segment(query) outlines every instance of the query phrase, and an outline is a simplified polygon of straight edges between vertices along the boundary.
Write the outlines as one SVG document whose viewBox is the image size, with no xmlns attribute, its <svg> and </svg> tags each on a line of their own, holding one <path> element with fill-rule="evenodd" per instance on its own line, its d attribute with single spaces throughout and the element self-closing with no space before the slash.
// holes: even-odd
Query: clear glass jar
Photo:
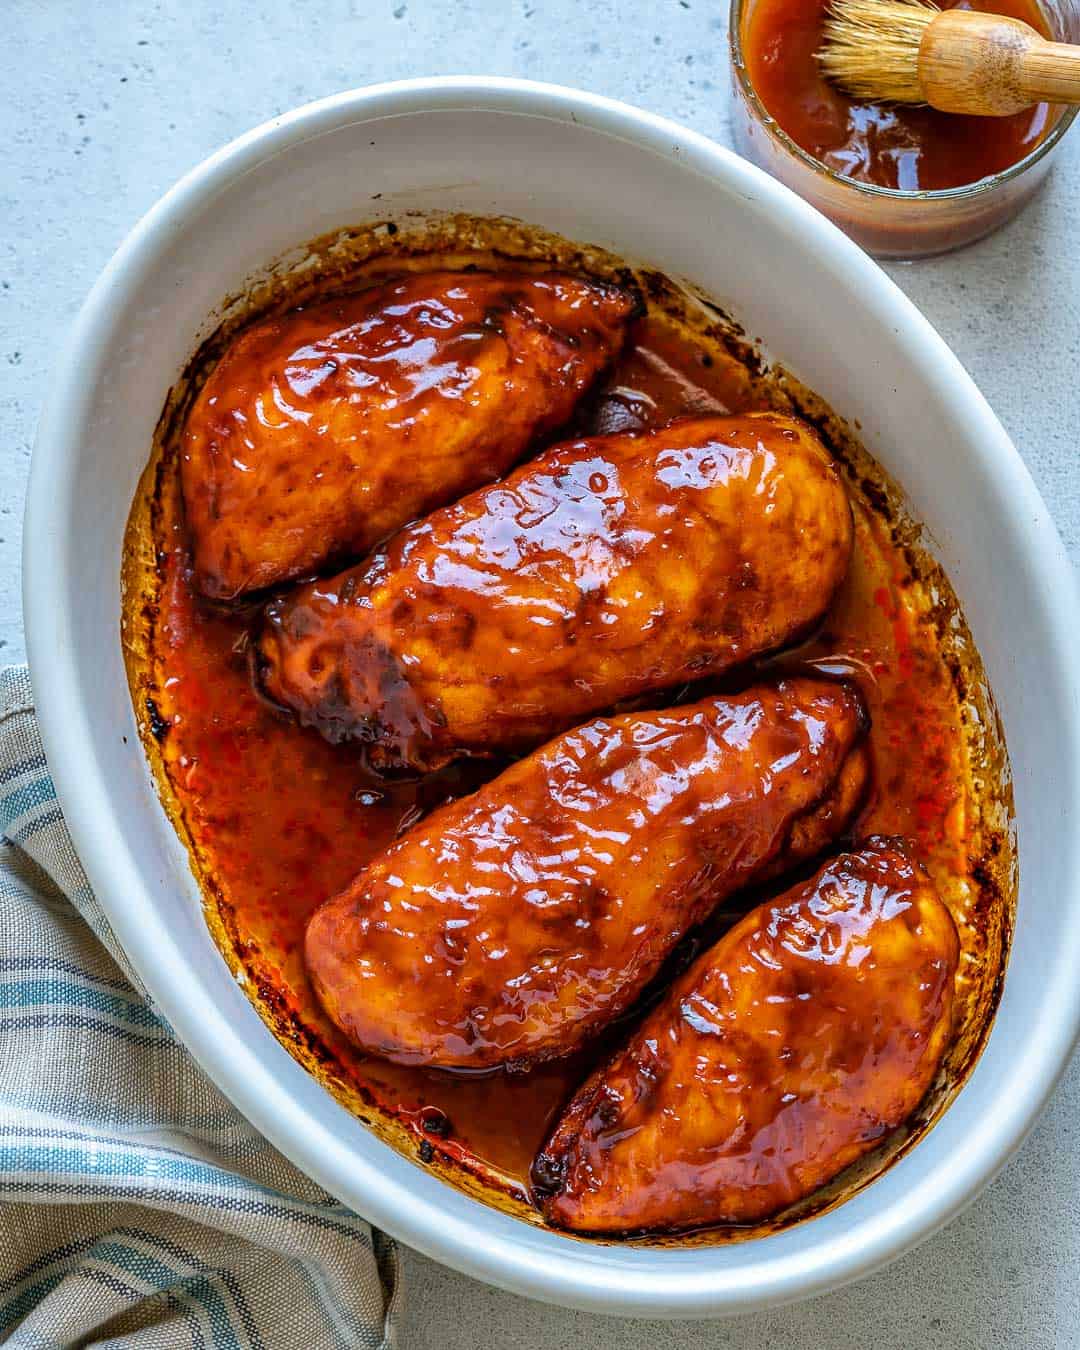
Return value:
<svg viewBox="0 0 1080 1350">
<path fill-rule="evenodd" d="M 1002 172 L 959 187 L 932 191 L 910 191 L 880 187 L 841 175 L 810 155 L 785 133 L 767 111 L 750 82 L 743 53 L 745 38 L 756 0 L 731 0 L 729 42 L 732 69 L 734 138 L 737 151 L 787 185 L 829 217 L 866 250 L 881 258 L 906 259 L 928 256 L 958 248 L 988 234 L 1019 212 L 1046 180 L 1058 146 L 1079 109 L 1058 109 L 1053 125 L 1032 151 Z M 1080 0 L 1041 0 L 1049 34 L 1058 41 L 1080 42 Z"/>
</svg>

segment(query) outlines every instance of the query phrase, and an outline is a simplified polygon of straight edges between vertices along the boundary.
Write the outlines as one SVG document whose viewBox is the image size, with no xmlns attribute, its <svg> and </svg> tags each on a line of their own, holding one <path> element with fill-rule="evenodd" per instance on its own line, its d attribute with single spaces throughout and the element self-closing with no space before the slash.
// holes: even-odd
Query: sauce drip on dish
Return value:
<svg viewBox="0 0 1080 1350">
<path fill-rule="evenodd" d="M 420 777 L 382 777 L 369 768 L 357 744 L 333 745 L 269 708 L 251 689 L 248 645 L 257 607 L 222 608 L 200 597 L 180 503 L 176 458 L 166 455 L 157 474 L 154 543 L 159 590 L 147 670 L 148 716 L 206 894 L 212 929 L 268 1022 L 367 1121 L 393 1120 L 406 1131 L 422 1164 L 440 1160 L 511 1196 L 525 1197 L 532 1164 L 560 1108 L 629 1027 L 622 1018 L 579 1054 L 521 1072 L 513 1066 L 484 1072 L 408 1067 L 367 1056 L 347 1042 L 325 1017 L 307 980 L 302 957 L 306 922 L 321 902 L 345 889 L 364 866 L 436 805 L 472 791 L 506 767 L 506 759 L 465 760 Z M 912 840 L 957 921 L 964 950 L 977 956 L 984 938 L 970 854 L 970 776 L 956 682 L 940 647 L 914 561 L 890 526 L 872 487 L 850 480 L 856 544 L 850 570 L 820 630 L 801 646 L 739 674 L 736 688 L 761 678 L 822 673 L 849 679 L 858 687 L 871 717 L 872 788 L 850 836 L 902 835 Z M 585 435 L 645 428 L 682 416 L 766 408 L 767 400 L 741 363 L 655 309 L 634 328 L 631 342 L 574 431 Z M 744 895 L 709 921 L 707 939 L 712 940 L 759 899 Z M 673 957 L 677 970 L 702 949 L 699 936 Z M 764 895 L 780 893 L 791 877 L 770 884 Z M 697 685 L 676 697 L 702 697 Z"/>
<path fill-rule="evenodd" d="M 747 76 L 770 115 L 797 144 L 836 173 L 876 186 L 911 191 L 930 191 L 959 187 L 1002 172 L 1036 147 L 1054 123 L 1048 104 L 1041 104 L 1007 117 L 978 117 L 946 114 L 927 107 L 888 105 L 852 99 L 823 78 L 814 55 L 822 46 L 827 0 L 758 0 L 745 11 L 743 47 Z M 960 8 L 1002 14 L 1023 20 L 1048 36 L 1046 24 L 1035 0 L 946 0 L 942 8 Z"/>
</svg>

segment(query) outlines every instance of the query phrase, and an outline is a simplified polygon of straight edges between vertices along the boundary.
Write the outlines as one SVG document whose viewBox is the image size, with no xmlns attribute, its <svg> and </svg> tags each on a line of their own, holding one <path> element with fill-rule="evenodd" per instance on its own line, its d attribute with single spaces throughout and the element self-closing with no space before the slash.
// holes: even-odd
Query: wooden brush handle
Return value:
<svg viewBox="0 0 1080 1350">
<path fill-rule="evenodd" d="M 927 103 L 941 111 L 982 115 L 1008 115 L 1042 101 L 1063 104 L 1080 104 L 1080 47 L 1048 41 L 1027 24 L 1014 18 L 971 11 L 952 10 L 943 12 L 928 25 L 919 45 L 918 78 Z"/>
</svg>

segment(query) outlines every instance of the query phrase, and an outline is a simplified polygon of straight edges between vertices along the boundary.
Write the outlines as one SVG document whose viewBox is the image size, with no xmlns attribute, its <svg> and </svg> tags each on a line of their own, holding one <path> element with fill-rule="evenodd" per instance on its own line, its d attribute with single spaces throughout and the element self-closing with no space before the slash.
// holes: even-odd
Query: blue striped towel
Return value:
<svg viewBox="0 0 1080 1350">
<path fill-rule="evenodd" d="M 100 1347 L 152 1350 L 312 1350 L 392 1347 L 401 1294 L 394 1244 L 311 1182 L 265 1142 L 203 1075 L 142 991 L 91 892 L 68 837 L 41 747 L 25 669 L 0 671 L 0 1248 L 0 1343 L 22 1350 Z"/>
</svg>

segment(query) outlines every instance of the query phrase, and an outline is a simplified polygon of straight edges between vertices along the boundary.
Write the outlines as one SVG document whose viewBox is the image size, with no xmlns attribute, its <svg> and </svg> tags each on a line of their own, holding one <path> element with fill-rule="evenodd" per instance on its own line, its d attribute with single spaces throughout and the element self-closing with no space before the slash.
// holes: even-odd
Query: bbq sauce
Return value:
<svg viewBox="0 0 1080 1350">
<path fill-rule="evenodd" d="M 834 172 L 867 184 L 908 191 L 930 191 L 959 187 L 999 173 L 1031 153 L 1054 123 L 1049 104 L 1040 104 L 1007 117 L 976 117 L 941 113 L 928 107 L 882 104 L 849 98 L 821 74 L 815 55 L 823 43 L 827 0 L 758 0 L 746 8 L 742 36 L 747 75 L 765 108 L 792 140 Z M 1046 23 L 1034 0 L 962 0 L 954 5 L 947 2 L 941 6 L 1003 14 L 1026 22 L 1048 37 Z"/>
<path fill-rule="evenodd" d="M 651 1005 L 649 998 L 575 1057 L 522 1071 L 449 1072 L 394 1065 L 363 1054 L 344 1040 L 324 1015 L 307 979 L 302 957 L 303 930 L 317 905 L 342 890 L 371 859 L 440 802 L 471 791 L 505 767 L 497 760 L 466 761 L 418 778 L 379 778 L 354 744 L 332 745 L 260 701 L 249 678 L 249 644 L 258 606 L 221 607 L 199 597 L 181 503 L 176 446 L 167 439 L 152 475 L 146 573 L 129 587 L 126 621 L 131 632 L 148 623 L 145 654 L 130 666 L 133 685 L 153 698 L 161 736 L 146 727 L 144 742 L 157 762 L 167 806 L 193 858 L 213 936 L 273 1033 L 379 1135 L 475 1193 L 540 1222 L 529 1203 L 528 1172 L 562 1105 Z M 744 682 L 799 671 L 841 675 L 857 684 L 869 711 L 874 784 L 852 835 L 899 834 L 910 838 L 954 913 L 970 969 L 971 1028 L 956 1041 L 976 1045 L 1002 948 L 1003 916 L 995 893 L 979 880 L 981 788 L 972 780 L 956 662 L 941 646 L 932 596 L 905 541 L 890 521 L 883 490 L 860 472 L 847 477 L 856 531 L 850 571 L 820 631 L 800 647 L 745 673 Z M 656 426 L 683 415 L 765 408 L 774 401 L 743 357 L 673 321 L 658 304 L 642 322 L 609 379 L 572 431 L 589 435 Z M 682 964 L 763 896 L 755 892 L 715 915 L 704 938 L 692 940 L 664 978 L 669 982 Z M 136 556 L 141 543 L 134 529 L 128 547 Z"/>
</svg>

